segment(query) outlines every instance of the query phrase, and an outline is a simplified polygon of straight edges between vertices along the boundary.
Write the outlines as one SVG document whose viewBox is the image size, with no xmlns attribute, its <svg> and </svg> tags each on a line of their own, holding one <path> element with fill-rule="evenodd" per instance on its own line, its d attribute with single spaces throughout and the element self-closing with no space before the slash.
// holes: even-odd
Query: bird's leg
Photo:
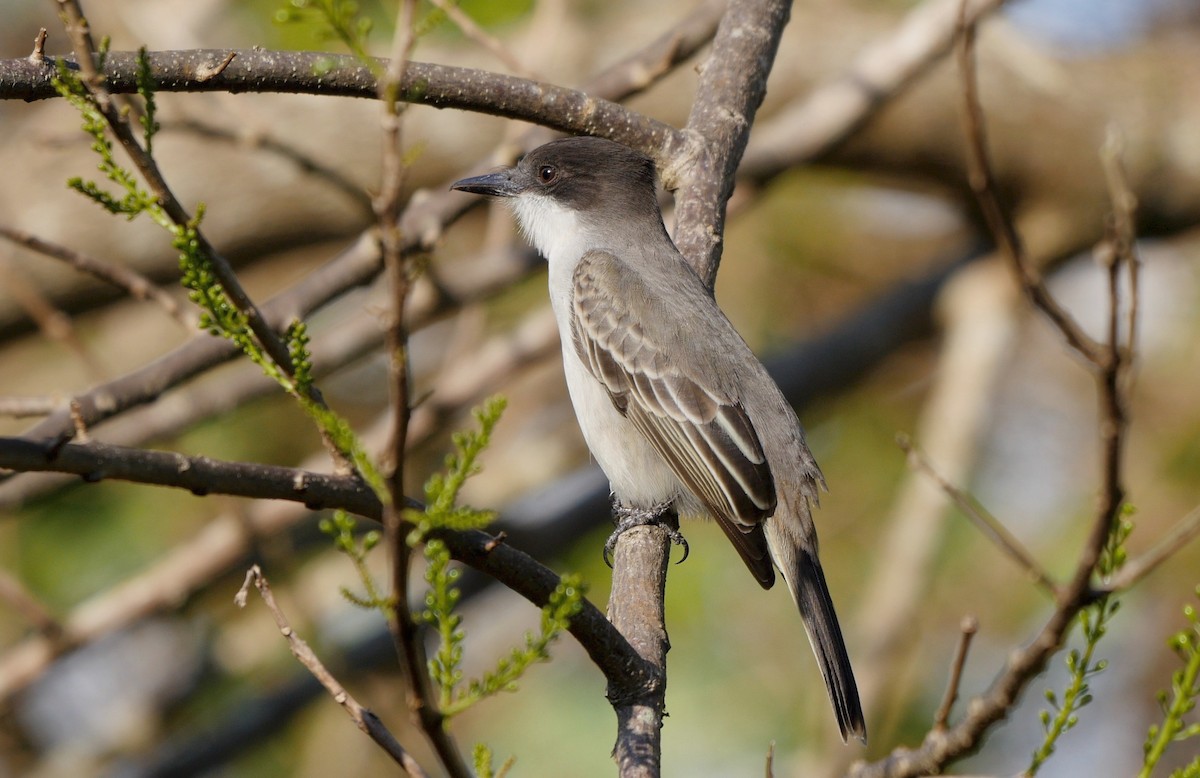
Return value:
<svg viewBox="0 0 1200 778">
<path fill-rule="evenodd" d="M 670 501 L 648 508 L 639 508 L 623 504 L 613 495 L 612 506 L 615 528 L 605 543 L 603 557 L 610 569 L 613 565 L 613 555 L 619 536 L 626 531 L 637 526 L 658 525 L 664 529 L 672 543 L 683 547 L 683 554 L 678 563 L 682 563 L 688 556 L 690 547 L 678 528 L 678 518 Z"/>
</svg>

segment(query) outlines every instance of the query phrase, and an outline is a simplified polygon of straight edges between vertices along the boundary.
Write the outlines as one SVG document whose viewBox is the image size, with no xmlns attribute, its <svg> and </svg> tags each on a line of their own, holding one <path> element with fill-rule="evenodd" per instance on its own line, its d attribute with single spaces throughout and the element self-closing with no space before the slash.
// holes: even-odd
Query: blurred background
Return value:
<svg viewBox="0 0 1200 778">
<path fill-rule="evenodd" d="M 771 743 L 776 776 L 834 774 L 852 761 L 920 742 L 941 699 L 964 615 L 979 619 L 960 694 L 978 694 L 1053 610 L 1049 597 L 948 503 L 928 477 L 908 471 L 895 436 L 908 434 L 946 478 L 970 490 L 1060 579 L 1072 570 L 1097 499 L 1099 453 L 1095 383 L 1055 330 L 1020 297 L 1005 266 L 994 257 L 967 190 L 952 57 L 884 95 L 854 131 L 805 148 L 824 114 L 813 96 L 854 81 L 865 53 L 895 40 L 918 6 L 909 2 L 812 0 L 794 5 L 732 203 L 716 298 L 794 400 L 830 487 L 817 517 L 825 566 L 868 707 L 869 746 L 842 746 L 795 609 L 783 588 L 761 592 L 714 525 L 686 524 L 691 557 L 670 571 L 667 608 L 671 644 L 663 774 L 671 776 L 760 775 Z M 359 700 L 376 712 L 427 767 L 434 764 L 407 720 L 403 685 L 379 616 L 348 605 L 338 587 L 358 588 L 353 568 L 300 507 L 26 473 L 0 482 L 0 775 L 393 775 L 393 767 L 295 662 L 261 602 L 237 611 L 232 600 L 251 561 L 261 563 L 292 623 Z M 1130 556 L 1146 550 L 1200 503 L 1200 59 L 1200 13 L 1188 0 L 1026 0 L 1007 4 L 981 28 L 979 72 L 997 176 L 1031 256 L 1064 306 L 1099 338 L 1109 310 L 1105 273 L 1092 256 L 1111 210 L 1099 154 L 1106 137 L 1118 132 L 1139 212 L 1141 270 L 1125 484 L 1135 513 Z M 410 494 L 442 463 L 452 431 L 471 425 L 470 407 L 499 392 L 510 404 L 466 500 L 499 510 L 513 541 L 559 572 L 580 571 L 602 608 L 610 577 L 599 552 L 609 531 L 603 478 L 589 462 L 565 393 L 543 271 L 500 208 L 482 206 L 442 234 L 415 292 L 414 391 Z M 371 101 L 293 95 L 161 94 L 156 158 L 185 204 L 207 204 L 206 230 L 260 301 L 285 292 L 352 245 L 373 222 L 368 195 L 379 186 L 379 107 Z M 156 304 L 131 300 L 66 265 L 0 240 L 0 396 L 65 399 L 146 366 L 194 336 Z M 96 159 L 67 104 L 0 101 L 0 224 L 141 271 L 182 302 L 170 240 L 152 224 L 114 219 L 64 186 L 68 177 L 93 175 Z M 1147 727 L 1162 720 L 1155 697 L 1180 663 L 1165 645 L 1200 579 L 1200 544 L 1192 544 L 1130 592 L 1098 652 L 1111 666 L 1091 681 L 1094 699 L 1040 775 L 1127 775 L 1137 770 Z M 572 86 L 640 49 L 699 6 L 691 2 L 465 1 L 458 6 L 504 45 L 504 62 L 437 16 L 416 45 L 416 60 L 494 69 Z M 324 470 L 329 465 L 309 421 L 249 364 L 221 366 L 91 430 L 95 440 Z M 500 759 L 518 757 L 512 775 L 610 776 L 614 722 L 601 675 L 569 638 L 512 693 L 484 702 L 452 723 L 460 745 L 486 741 Z M 111 35 L 113 50 L 262 47 L 341 50 L 313 25 L 276 22 L 279 0 L 130 0 L 84 5 L 96 33 Z M 385 296 L 370 283 L 344 293 L 310 317 L 322 391 L 375 444 L 386 428 Z M 432 197 L 524 127 L 501 119 L 415 106 L 404 115 L 413 203 Z M 466 669 L 478 674 L 537 624 L 538 612 L 519 597 L 468 578 Z M 1067 683 L 1060 656 L 960 772 L 1017 774 L 1042 739 L 1043 692 Z M 49 28 L 48 54 L 69 51 L 51 2 L 5 0 L 0 58 L 26 57 L 39 26 Z M 628 103 L 676 127 L 685 124 L 697 78 L 689 61 Z M 18 605 L 22 590 L 84 645 L 57 651 Z M 381 55 L 392 37 L 388 10 L 364 1 Z M 19 435 L 38 419 L 0 417 L 0 434 Z M 1167 756 L 1177 766 L 1196 754 L 1189 742 Z"/>
</svg>

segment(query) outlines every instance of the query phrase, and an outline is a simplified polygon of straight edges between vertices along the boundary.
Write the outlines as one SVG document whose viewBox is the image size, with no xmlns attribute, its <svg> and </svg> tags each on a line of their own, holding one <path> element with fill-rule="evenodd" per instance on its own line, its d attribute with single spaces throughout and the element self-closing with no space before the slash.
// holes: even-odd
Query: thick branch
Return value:
<svg viewBox="0 0 1200 778">
<path fill-rule="evenodd" d="M 682 141 L 679 131 L 616 104 L 577 90 L 481 70 L 429 63 L 409 62 L 397 93 L 399 100 L 440 108 L 455 108 L 534 122 L 560 131 L 579 134 L 599 134 L 647 151 Z M 146 53 L 158 92 L 298 93 L 377 99 L 379 86 L 371 69 L 353 56 L 314 52 L 203 49 Z M 0 99 L 40 100 L 57 96 L 50 81 L 57 71 L 52 57 L 39 64 L 23 59 L 0 60 Z M 137 54 L 132 52 L 110 52 L 104 61 L 105 88 L 112 94 L 136 93 Z M 386 70 L 388 60 L 378 60 L 380 73 Z M 69 67 L 78 67 L 74 59 L 66 58 Z"/>
<path fill-rule="evenodd" d="M 715 281 L 721 253 L 727 201 L 733 190 L 734 180 L 757 111 L 766 93 L 766 84 L 789 13 L 789 3 L 780 0 L 733 3 L 723 18 L 713 42 L 712 53 L 702 68 L 696 99 L 687 126 L 686 148 L 678 148 L 670 155 L 671 164 L 662 170 L 664 184 L 670 189 L 677 186 L 675 241 L 680 251 L 711 287 Z"/>
<path fill-rule="evenodd" d="M 379 522 L 382 508 L 374 493 L 355 477 L 330 475 L 279 466 L 223 461 L 171 452 L 150 451 L 95 443 L 82 444 L 0 437 L 0 468 L 73 473 L 90 482 L 112 479 L 180 488 L 199 494 L 222 494 L 297 502 L 313 508 L 341 508 Z M 453 557 L 493 577 L 540 608 L 546 604 L 560 582 L 560 577 L 525 553 L 500 542 L 483 531 L 458 532 L 438 532 Z M 600 611 L 585 601 L 583 610 L 572 619 L 569 629 L 611 683 L 628 683 L 630 679 L 644 679 L 642 659 Z"/>
</svg>

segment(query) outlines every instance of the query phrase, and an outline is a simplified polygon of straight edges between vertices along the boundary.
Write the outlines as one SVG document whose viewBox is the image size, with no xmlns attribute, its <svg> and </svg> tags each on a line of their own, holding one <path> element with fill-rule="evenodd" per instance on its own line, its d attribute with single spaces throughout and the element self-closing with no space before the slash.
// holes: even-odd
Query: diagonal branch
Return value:
<svg viewBox="0 0 1200 778">
<path fill-rule="evenodd" d="M 292 501 L 314 509 L 339 508 L 379 522 L 383 507 L 372 491 L 355 476 L 325 474 L 280 466 L 215 460 L 207 457 L 129 448 L 92 442 L 84 444 L 0 437 L 0 469 L 69 473 L 81 476 L 87 483 L 110 479 L 185 489 L 197 494 L 215 494 Z M 445 531 L 435 534 L 445 542 L 453 557 L 499 581 L 540 608 L 548 603 L 561 577 L 523 552 L 482 531 L 453 532 Z M 585 600 L 583 610 L 573 618 L 568 629 L 610 682 L 622 683 L 645 678 L 642 659 L 599 610 Z"/>
<path fill-rule="evenodd" d="M 244 583 L 234 599 L 238 607 L 245 607 L 250 585 L 254 586 L 287 642 L 292 653 L 296 658 L 346 711 L 357 727 L 370 736 L 411 778 L 426 778 L 427 774 L 416 761 L 370 710 L 361 705 L 341 684 L 324 665 L 304 640 L 297 635 L 276 601 L 267 579 L 258 565 L 253 565 L 247 573 Z"/>
<path fill-rule="evenodd" d="M 911 467 L 920 471 L 933 480 L 938 486 L 976 526 L 979 530 L 1019 565 L 1044 590 L 1052 596 L 1057 596 L 1058 587 L 1044 567 L 1006 527 L 1003 523 L 981 506 L 968 494 L 951 483 L 940 474 L 924 454 L 905 436 L 898 441 L 900 447 L 906 454 Z"/>
</svg>

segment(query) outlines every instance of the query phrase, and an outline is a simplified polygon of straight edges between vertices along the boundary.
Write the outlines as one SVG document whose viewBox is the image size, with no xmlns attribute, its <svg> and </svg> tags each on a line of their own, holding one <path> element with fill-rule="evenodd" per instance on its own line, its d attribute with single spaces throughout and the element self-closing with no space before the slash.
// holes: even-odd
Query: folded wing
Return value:
<svg viewBox="0 0 1200 778">
<path fill-rule="evenodd" d="M 707 333 L 672 330 L 669 317 L 653 315 L 657 297 L 638 275 L 607 252 L 591 251 L 581 259 L 574 274 L 573 323 L 574 346 L 583 364 L 605 387 L 614 405 L 650 442 L 680 480 L 714 516 L 756 578 L 766 588 L 774 582 L 774 574 L 761 524 L 776 508 L 775 484 L 758 436 L 738 398 L 729 396 L 703 375 L 692 375 L 670 355 L 690 345 L 675 341 L 681 338 L 704 338 Z"/>
</svg>

